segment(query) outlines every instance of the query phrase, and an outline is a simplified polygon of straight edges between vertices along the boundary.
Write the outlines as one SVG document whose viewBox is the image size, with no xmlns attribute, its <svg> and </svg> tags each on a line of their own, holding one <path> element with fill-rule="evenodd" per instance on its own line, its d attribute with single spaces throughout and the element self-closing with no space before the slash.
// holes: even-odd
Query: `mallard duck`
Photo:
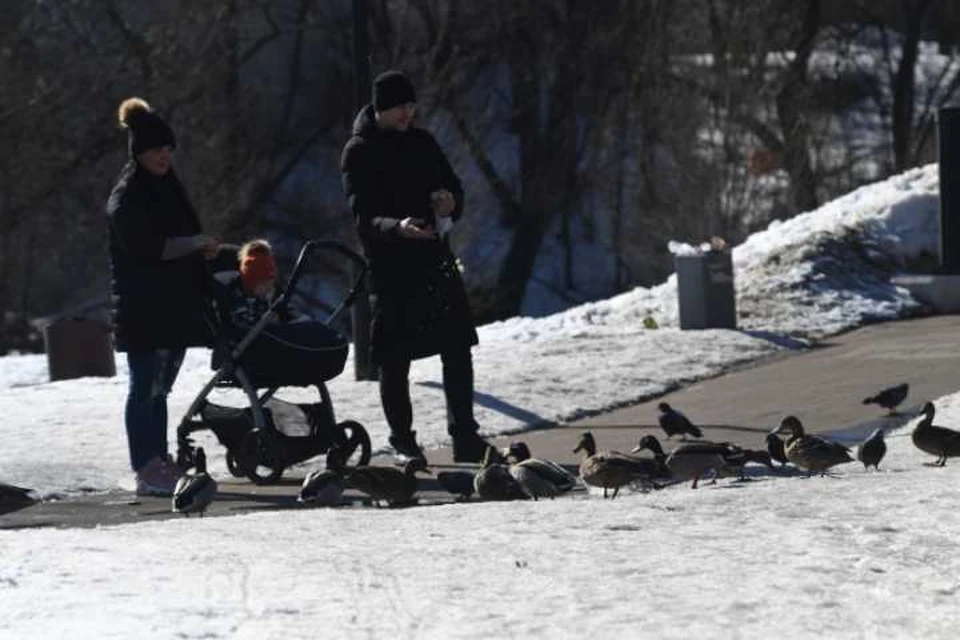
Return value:
<svg viewBox="0 0 960 640">
<path fill-rule="evenodd" d="M 344 488 L 343 476 L 344 468 L 342 451 L 337 447 L 331 447 L 326 458 L 326 468 L 312 471 L 305 477 L 298 495 L 298 502 L 331 506 L 339 506 L 342 502 L 342 496 Z"/>
<path fill-rule="evenodd" d="M 775 432 L 770 432 L 766 434 L 765 438 L 767 450 L 772 460 L 779 462 L 781 466 L 786 465 L 788 461 L 785 454 L 784 447 L 784 443 Z"/>
<path fill-rule="evenodd" d="M 659 424 L 665 433 L 667 438 L 671 438 L 675 435 L 680 435 L 682 440 L 686 440 L 687 433 L 695 438 L 701 438 L 703 434 L 701 430 L 695 425 L 681 412 L 672 408 L 667 402 L 662 402 L 657 405 L 660 412 L 658 419 Z"/>
<path fill-rule="evenodd" d="M 509 472 L 517 481 L 528 496 L 536 500 L 540 497 L 548 497 L 553 498 L 562 493 L 572 490 L 577 484 L 577 479 L 571 473 L 555 462 L 531 457 L 528 446 L 523 442 L 517 441 L 509 444 L 507 458 L 511 458 L 516 461 L 509 467 Z"/>
<path fill-rule="evenodd" d="M 753 463 L 763 465 L 772 470 L 774 469 L 772 459 L 768 451 L 762 450 L 744 449 L 728 443 L 720 443 L 728 447 L 728 452 L 724 457 L 726 464 L 724 468 L 719 471 L 721 475 L 735 474 L 741 480 L 745 480 L 745 468 L 748 463 Z"/>
<path fill-rule="evenodd" d="M 682 444 L 667 455 L 656 437 L 650 434 L 642 437 L 633 452 L 648 450 L 652 452 L 655 460 L 664 465 L 676 479 L 692 479 L 691 488 L 696 489 L 701 476 L 710 471 L 717 475 L 722 473 L 736 475 L 746 462 L 741 449 L 727 443 L 699 442 Z M 740 456 L 734 458 L 735 453 Z"/>
<path fill-rule="evenodd" d="M 877 471 L 879 471 L 879 464 L 886 452 L 886 445 L 884 439 L 884 433 L 881 428 L 877 428 L 872 433 L 858 448 L 856 454 L 857 459 L 863 463 L 866 471 L 870 466 L 874 466 Z"/>
<path fill-rule="evenodd" d="M 778 434 L 789 435 L 785 443 L 785 455 L 789 462 L 811 474 L 818 471 L 823 476 L 827 469 L 835 465 L 853 461 L 848 448 L 842 444 L 814 435 L 806 435 L 802 424 L 798 418 L 792 415 L 784 418 L 777 430 Z"/>
<path fill-rule="evenodd" d="M 378 507 L 384 502 L 391 506 L 410 504 L 417 489 L 417 480 L 415 476 L 416 472 L 431 473 L 424 458 L 416 457 L 410 457 L 404 464 L 402 470 L 394 467 L 376 466 L 371 465 L 354 467 L 345 471 L 344 486 L 356 489 L 369 496 Z"/>
<path fill-rule="evenodd" d="M 895 408 L 903 402 L 907 396 L 909 391 L 909 383 L 903 383 L 898 385 L 883 389 L 876 394 L 866 398 L 861 402 L 865 405 L 872 404 L 876 404 L 888 410 L 891 415 L 895 412 Z"/>
<path fill-rule="evenodd" d="M 631 456 L 615 451 L 597 452 L 595 439 L 589 431 L 582 434 L 573 453 L 584 452 L 584 457 L 579 466 L 580 477 L 586 484 L 596 487 L 602 487 L 604 491 L 604 498 L 608 498 L 608 489 L 613 489 L 612 499 L 616 498 L 621 487 L 638 481 L 645 487 L 657 486 L 655 480 L 668 478 L 670 474 L 666 467 L 656 460 Z"/>
<path fill-rule="evenodd" d="M 933 420 L 935 413 L 935 408 L 932 402 L 926 402 L 923 406 L 921 412 L 924 416 L 914 429 L 912 436 L 912 440 L 915 446 L 926 453 L 937 456 L 936 466 L 944 466 L 947 458 L 960 456 L 960 432 L 933 424 Z"/>
<path fill-rule="evenodd" d="M 36 504 L 39 500 L 32 496 L 33 490 L 0 482 L 0 515 L 17 511 Z"/>
<path fill-rule="evenodd" d="M 340 506 L 344 489 L 342 475 L 338 472 L 328 468 L 315 470 L 307 474 L 302 484 L 297 498 L 298 502 L 328 506 Z"/>
<path fill-rule="evenodd" d="M 199 512 L 202 518 L 206 509 L 212 501 L 217 491 L 217 482 L 207 473 L 205 453 L 203 447 L 198 447 L 194 458 L 195 472 L 181 477 L 176 484 L 171 499 L 172 512 L 183 513 L 186 517 L 192 512 Z"/>
<path fill-rule="evenodd" d="M 502 455 L 493 447 L 487 447 L 481 467 L 474 476 L 474 486 L 479 497 L 484 500 L 503 501 L 522 499 L 527 499 L 527 496 L 518 482 L 510 473 L 508 466 L 502 463 Z"/>
<path fill-rule="evenodd" d="M 474 481 L 475 474 L 467 471 L 456 471 L 442 471 L 436 474 L 437 480 L 441 487 L 449 493 L 457 496 L 457 501 L 464 501 L 469 499 L 475 492 Z"/>
</svg>

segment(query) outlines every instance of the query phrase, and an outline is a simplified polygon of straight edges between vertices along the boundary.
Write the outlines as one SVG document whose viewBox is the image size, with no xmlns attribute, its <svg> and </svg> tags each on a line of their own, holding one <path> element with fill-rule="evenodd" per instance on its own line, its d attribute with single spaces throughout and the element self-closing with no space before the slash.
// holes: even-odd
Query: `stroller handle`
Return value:
<svg viewBox="0 0 960 640">
<path fill-rule="evenodd" d="M 306 265 L 311 257 L 317 252 L 328 251 L 339 253 L 348 258 L 356 268 L 356 274 L 352 286 L 343 300 L 330 315 L 326 321 L 327 326 L 331 325 L 342 313 L 353 305 L 357 298 L 365 290 L 366 275 L 369 269 L 368 263 L 361 255 L 339 242 L 332 240 L 310 240 L 305 243 L 301 249 L 290 277 L 282 294 L 273 306 L 278 307 L 286 303 L 294 291 Z"/>
</svg>

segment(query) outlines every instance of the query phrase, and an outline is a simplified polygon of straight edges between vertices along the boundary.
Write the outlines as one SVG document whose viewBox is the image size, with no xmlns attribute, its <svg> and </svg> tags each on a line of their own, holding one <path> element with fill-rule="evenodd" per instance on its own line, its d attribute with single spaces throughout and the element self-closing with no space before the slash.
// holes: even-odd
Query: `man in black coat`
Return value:
<svg viewBox="0 0 960 640">
<path fill-rule="evenodd" d="M 168 455 L 166 398 L 178 374 L 187 347 L 209 344 L 212 339 L 202 316 L 207 280 L 203 260 L 214 254 L 219 243 L 202 233 L 200 223 L 183 186 L 172 169 L 172 156 L 175 145 L 174 135 L 167 123 L 140 98 L 128 98 L 119 108 L 120 124 L 128 130 L 128 159 L 107 201 L 116 347 L 127 354 L 130 383 L 124 412 L 131 467 L 136 473 L 138 495 L 171 495 L 180 473 Z"/>
<path fill-rule="evenodd" d="M 354 122 L 353 135 L 344 148 L 341 161 L 342 181 L 370 267 L 375 298 L 371 335 L 372 360 L 380 367 L 380 393 L 385 416 L 391 431 L 390 444 L 403 457 L 423 457 L 415 437 L 408 379 L 411 360 L 439 354 L 442 360 L 449 433 L 453 439 L 454 459 L 459 462 L 480 462 L 489 444 L 479 436 L 473 413 L 473 370 L 470 348 L 477 343 L 477 335 L 456 261 L 449 247 L 449 230 L 463 212 L 463 190 L 460 182 L 432 134 L 412 125 L 417 99 L 410 79 L 400 71 L 387 71 L 373 82 L 373 102 L 361 109 Z"/>
</svg>

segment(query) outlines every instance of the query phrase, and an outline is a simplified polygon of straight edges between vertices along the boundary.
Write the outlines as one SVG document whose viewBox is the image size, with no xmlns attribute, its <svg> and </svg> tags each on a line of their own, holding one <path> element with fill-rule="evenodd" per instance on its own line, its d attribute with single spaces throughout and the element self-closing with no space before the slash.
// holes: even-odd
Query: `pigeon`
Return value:
<svg viewBox="0 0 960 640">
<path fill-rule="evenodd" d="M 879 471 L 879 464 L 886 452 L 886 445 L 884 439 L 884 433 L 882 429 L 878 428 L 858 447 L 856 455 L 857 459 L 863 463 L 866 471 L 870 466 L 874 466 L 877 471 Z"/>
<path fill-rule="evenodd" d="M 662 402 L 657 405 L 660 412 L 658 420 L 668 439 L 675 435 L 680 435 L 681 439 L 685 440 L 687 435 L 691 435 L 695 438 L 701 438 L 703 434 L 701 430 L 695 425 L 682 413 L 674 409 L 667 402 Z"/>
<path fill-rule="evenodd" d="M 916 426 L 912 434 L 912 440 L 915 446 L 926 453 L 937 456 L 937 460 L 933 464 L 941 467 L 945 465 L 947 458 L 960 456 L 960 432 L 948 428 L 932 424 L 935 413 L 935 408 L 932 402 L 926 402 L 922 408 L 923 419 Z"/>
<path fill-rule="evenodd" d="M 457 501 L 463 501 L 467 500 L 473 495 L 475 490 L 474 483 L 475 474 L 467 471 L 442 471 L 437 473 L 437 480 L 441 487 L 449 493 L 457 496 Z"/>
<path fill-rule="evenodd" d="M 766 435 L 766 440 L 767 450 L 772 460 L 779 462 L 782 466 L 786 465 L 788 461 L 784 451 L 784 443 L 775 432 L 771 432 Z"/>
<path fill-rule="evenodd" d="M 895 413 L 894 409 L 905 400 L 909 391 L 909 383 L 903 383 L 898 385 L 886 388 L 877 393 L 876 395 L 865 398 L 862 402 L 865 405 L 872 404 L 876 404 L 888 410 L 891 414 Z"/>
<path fill-rule="evenodd" d="M 202 518 L 205 511 L 213 499 L 217 491 L 217 483 L 206 471 L 206 456 L 202 447 L 198 447 L 194 457 L 195 472 L 181 477 L 178 481 L 172 494 L 171 503 L 173 512 L 182 513 L 186 516 L 193 512 L 198 512 Z"/>
<path fill-rule="evenodd" d="M 32 496 L 33 490 L 0 482 L 0 515 L 14 512 L 36 504 L 39 500 Z"/>
</svg>

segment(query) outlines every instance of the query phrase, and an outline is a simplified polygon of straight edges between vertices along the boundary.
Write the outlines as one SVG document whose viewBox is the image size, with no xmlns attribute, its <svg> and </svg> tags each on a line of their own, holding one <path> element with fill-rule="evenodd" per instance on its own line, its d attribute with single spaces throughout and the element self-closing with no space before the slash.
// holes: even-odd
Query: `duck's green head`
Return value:
<svg viewBox="0 0 960 640">
<path fill-rule="evenodd" d="M 656 437 L 648 434 L 642 437 L 639 441 L 638 446 L 633 449 L 630 453 L 636 453 L 644 450 L 648 450 L 652 452 L 656 455 L 663 454 L 662 448 Z"/>
</svg>

